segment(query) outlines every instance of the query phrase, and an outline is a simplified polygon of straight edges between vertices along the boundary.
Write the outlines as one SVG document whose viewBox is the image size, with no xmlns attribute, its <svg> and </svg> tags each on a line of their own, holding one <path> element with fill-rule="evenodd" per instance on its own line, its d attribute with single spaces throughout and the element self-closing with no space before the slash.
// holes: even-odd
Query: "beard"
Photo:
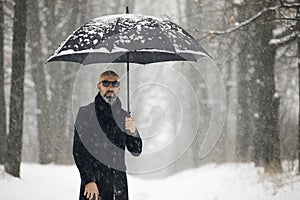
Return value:
<svg viewBox="0 0 300 200">
<path fill-rule="evenodd" d="M 114 95 L 109 96 L 107 95 L 110 91 L 109 91 L 105 93 L 103 97 L 104 101 L 110 105 L 113 105 L 115 102 L 117 98 L 117 95 L 112 91 L 111 90 L 112 94 Z"/>
</svg>

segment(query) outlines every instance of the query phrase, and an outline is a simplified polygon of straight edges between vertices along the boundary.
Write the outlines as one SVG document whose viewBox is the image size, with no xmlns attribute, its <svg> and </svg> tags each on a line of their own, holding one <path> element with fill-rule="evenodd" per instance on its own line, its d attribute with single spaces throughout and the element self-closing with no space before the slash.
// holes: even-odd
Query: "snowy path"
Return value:
<svg viewBox="0 0 300 200">
<path fill-rule="evenodd" d="M 197 200 L 278 200 L 300 200 L 300 176 L 295 176 L 293 172 L 285 173 L 277 177 L 267 177 L 262 174 L 261 170 L 256 168 L 251 164 L 225 164 L 219 165 L 209 164 L 196 169 L 191 169 L 163 179 L 142 179 L 129 175 L 128 179 L 129 185 L 130 200 Z M 17 200 L 21 199 L 26 200 L 53 200 L 60 199 L 71 200 L 78 199 L 78 194 L 80 181 L 76 166 L 65 166 L 49 165 L 43 166 L 36 164 L 23 163 L 21 167 L 22 180 L 11 177 L 3 172 L 3 166 L 0 166 L 0 200 Z"/>
</svg>

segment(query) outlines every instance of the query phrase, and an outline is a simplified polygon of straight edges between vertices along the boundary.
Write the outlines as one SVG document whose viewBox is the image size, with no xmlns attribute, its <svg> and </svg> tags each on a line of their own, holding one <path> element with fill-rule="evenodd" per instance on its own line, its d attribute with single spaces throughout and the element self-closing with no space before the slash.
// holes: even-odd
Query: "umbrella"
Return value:
<svg viewBox="0 0 300 200">
<path fill-rule="evenodd" d="M 185 30 L 176 24 L 170 21 L 151 16 L 128 14 L 128 7 L 127 14 L 112 15 L 104 16 L 94 19 L 81 26 L 70 35 L 46 62 L 59 61 L 67 61 L 79 63 L 86 65 L 96 63 L 127 63 L 127 109 L 130 114 L 129 91 L 129 63 L 135 63 L 144 64 L 168 61 L 196 61 L 203 57 L 209 57 L 209 55 L 193 37 Z"/>
</svg>

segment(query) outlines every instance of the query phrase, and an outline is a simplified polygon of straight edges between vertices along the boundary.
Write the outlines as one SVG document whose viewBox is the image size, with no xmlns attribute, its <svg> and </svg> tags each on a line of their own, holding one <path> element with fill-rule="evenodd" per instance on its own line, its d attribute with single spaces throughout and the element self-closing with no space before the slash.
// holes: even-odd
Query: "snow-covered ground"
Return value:
<svg viewBox="0 0 300 200">
<path fill-rule="evenodd" d="M 280 175 L 270 177 L 262 173 L 262 169 L 256 168 L 251 164 L 242 164 L 230 163 L 219 165 L 211 164 L 200 167 L 196 169 L 192 169 L 161 179 L 143 179 L 135 177 L 131 175 L 128 176 L 130 200 L 137 200 L 205 200 L 300 200 L 300 176 L 296 176 L 296 170 L 292 171 L 287 171 Z M 71 200 L 77 200 L 78 196 L 80 180 L 76 166 L 40 165 L 36 164 L 22 163 L 21 168 L 21 179 L 14 178 L 4 173 L 3 166 L 0 166 L 0 200 L 42 200 L 54 200 L 58 199 Z M 285 163 L 285 170 L 287 167 L 287 163 Z"/>
</svg>

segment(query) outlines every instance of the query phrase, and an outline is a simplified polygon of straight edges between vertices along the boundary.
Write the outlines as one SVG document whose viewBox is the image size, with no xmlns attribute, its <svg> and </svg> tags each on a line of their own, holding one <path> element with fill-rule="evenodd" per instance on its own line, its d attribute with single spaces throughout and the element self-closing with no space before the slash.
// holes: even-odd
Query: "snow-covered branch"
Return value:
<svg viewBox="0 0 300 200">
<path fill-rule="evenodd" d="M 300 8 L 300 3 L 292 2 L 288 2 L 280 0 L 279 1 L 281 5 L 280 7 L 285 8 Z"/>
<path fill-rule="evenodd" d="M 295 31 L 290 34 L 284 37 L 279 38 L 271 39 L 269 43 L 271 45 L 284 45 L 294 40 L 295 40 L 296 36 L 297 38 L 300 32 L 299 31 Z"/>
<path fill-rule="evenodd" d="M 271 11 L 278 11 L 280 7 L 280 6 L 277 5 L 277 6 L 265 8 L 250 18 L 240 23 L 234 27 L 228 29 L 223 31 L 207 31 L 208 33 L 208 35 L 222 35 L 230 33 L 236 31 L 245 26 L 249 24 L 257 19 L 263 14 L 266 12 Z"/>
</svg>

